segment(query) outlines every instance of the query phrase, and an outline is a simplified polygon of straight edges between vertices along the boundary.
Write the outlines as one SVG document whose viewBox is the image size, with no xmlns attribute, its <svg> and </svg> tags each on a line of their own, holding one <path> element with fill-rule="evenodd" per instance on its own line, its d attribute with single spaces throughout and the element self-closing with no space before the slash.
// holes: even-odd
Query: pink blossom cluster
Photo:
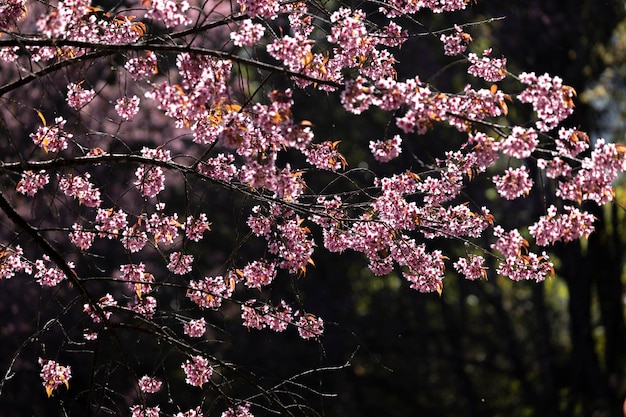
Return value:
<svg viewBox="0 0 626 417">
<path fill-rule="evenodd" d="M 145 393 L 155 393 L 159 391 L 161 387 L 162 383 L 161 381 L 155 378 L 151 377 L 147 375 L 143 375 L 138 381 L 138 385 L 141 391 Z"/>
<path fill-rule="evenodd" d="M 528 169 L 524 166 L 518 168 L 508 168 L 503 175 L 497 175 L 493 177 L 493 181 L 500 196 L 508 200 L 512 200 L 529 194 L 534 182 L 530 177 Z"/>
<path fill-rule="evenodd" d="M 127 227 L 127 213 L 120 209 L 116 211 L 113 209 L 106 209 L 98 208 L 95 220 L 95 229 L 99 232 L 98 237 L 112 239 L 119 236 L 119 232 Z"/>
<path fill-rule="evenodd" d="M 220 153 L 214 157 L 210 158 L 198 165 L 198 171 L 202 174 L 214 179 L 227 182 L 232 180 L 238 173 L 237 168 L 233 163 L 235 161 L 235 157 L 231 154 Z"/>
<path fill-rule="evenodd" d="M 88 172 L 81 175 L 68 174 L 60 176 L 59 181 L 59 188 L 69 197 L 77 199 L 81 205 L 82 204 L 88 207 L 99 207 L 102 203 L 100 191 L 90 182 L 90 175 Z"/>
<path fill-rule="evenodd" d="M 505 78 L 507 74 L 506 67 L 506 58 L 490 58 L 491 50 L 486 50 L 480 59 L 476 54 L 472 53 L 468 54 L 468 59 L 471 65 L 468 69 L 468 73 L 475 76 L 490 82 L 498 82 Z"/>
<path fill-rule="evenodd" d="M 590 156 L 584 158 L 581 162 L 581 166 L 576 175 L 572 178 L 558 183 L 556 195 L 562 199 L 580 202 L 584 200 L 591 200 L 601 205 L 614 200 L 614 192 L 612 184 L 621 172 L 626 171 L 626 153 L 623 146 L 610 143 L 606 143 L 604 139 L 598 139 Z"/>
<path fill-rule="evenodd" d="M 242 405 L 238 405 L 234 408 L 230 408 L 226 411 L 224 411 L 221 415 L 221 417 L 254 417 L 252 413 L 250 411 L 250 405 L 247 403 Z"/>
<path fill-rule="evenodd" d="M 564 213 L 557 215 L 557 208 L 553 205 L 547 209 L 547 215 L 543 216 L 534 224 L 529 227 L 529 232 L 535 239 L 537 245 L 542 246 L 553 244 L 558 241 L 562 241 L 566 242 L 578 239 L 582 237 L 587 237 L 593 232 L 594 228 L 593 224 L 595 220 L 594 216 L 585 211 L 582 212 L 576 208 L 571 206 L 563 206 Z"/>
<path fill-rule="evenodd" d="M 28 261 L 24 257 L 23 249 L 18 244 L 12 248 L 4 247 L 0 253 L 0 279 L 9 279 L 22 272 L 28 274 L 32 274 L 32 267 Z"/>
<path fill-rule="evenodd" d="M 142 24 L 135 23 L 131 17 L 124 15 L 115 15 L 93 13 L 94 9 L 90 1 L 78 0 L 60 2 L 51 10 L 44 11 L 37 20 L 37 27 L 40 33 L 51 39 L 68 39 L 90 43 L 109 44 L 123 44 L 135 42 L 143 35 L 145 28 Z M 58 50 L 62 54 L 70 57 L 85 54 L 85 49 L 74 47 L 65 47 Z M 37 53 L 37 58 L 43 60 L 53 58 L 56 54 L 52 52 L 56 48 L 41 48 Z"/>
<path fill-rule="evenodd" d="M 464 276 L 467 280 L 486 279 L 487 277 L 487 269 L 484 265 L 485 260 L 484 257 L 477 255 L 470 255 L 466 258 L 459 258 L 453 265 L 456 270 Z"/>
<path fill-rule="evenodd" d="M 151 51 L 146 51 L 145 57 L 137 57 L 131 58 L 125 63 L 124 67 L 128 72 L 133 80 L 136 81 L 147 79 L 156 74 L 158 70 L 158 63 L 156 55 Z"/>
<path fill-rule="evenodd" d="M 143 295 L 152 292 L 152 284 L 154 281 L 154 277 L 152 274 L 145 272 L 145 266 L 142 262 L 138 264 L 124 264 L 120 266 L 121 278 L 124 281 L 128 282 L 128 287 L 135 292 L 138 298 L 142 298 Z"/>
<path fill-rule="evenodd" d="M 211 277 L 206 277 L 200 281 L 190 281 L 189 284 L 186 296 L 201 308 L 218 309 L 221 305 L 224 298 L 229 299 L 234 290 L 235 279 L 231 275 L 225 278 L 221 276 Z"/>
<path fill-rule="evenodd" d="M 140 98 L 134 94 L 132 97 L 122 97 L 117 100 L 116 101 L 115 109 L 119 116 L 126 120 L 130 120 L 138 113 L 140 104 Z"/>
<path fill-rule="evenodd" d="M 55 120 L 55 124 L 50 126 L 40 126 L 35 133 L 29 135 L 35 144 L 41 148 L 46 152 L 52 152 L 57 153 L 68 148 L 69 142 L 73 137 L 72 133 L 68 133 L 63 130 L 66 123 L 66 120 L 62 117 L 57 117 Z"/>
<path fill-rule="evenodd" d="M 118 303 L 111 294 L 107 293 L 107 294 L 99 299 L 97 303 L 98 306 L 102 312 L 102 317 L 107 320 L 111 317 L 112 312 L 107 309 L 110 307 L 114 307 L 118 305 Z M 93 310 L 90 304 L 84 304 L 83 311 L 89 315 L 95 323 L 100 323 L 102 319 L 100 315 Z"/>
<path fill-rule="evenodd" d="M 53 391 L 57 389 L 57 387 L 63 384 L 69 389 L 69 381 L 72 376 L 70 366 L 63 366 L 56 362 L 56 361 L 39 358 L 38 362 L 42 368 L 40 374 L 48 397 L 51 397 Z"/>
<path fill-rule="evenodd" d="M 242 305 L 242 310 L 241 317 L 243 321 L 243 325 L 248 328 L 261 329 L 267 327 L 276 332 L 283 332 L 293 321 L 293 314 L 292 309 L 283 299 L 278 306 L 273 307 L 264 302 L 261 306 L 254 306 L 256 300 L 250 300 Z"/>
<path fill-rule="evenodd" d="M 574 105 L 573 100 L 575 93 L 574 89 L 563 84 L 560 77 L 552 77 L 547 74 L 539 76 L 532 73 L 523 73 L 519 75 L 520 81 L 528 87 L 517 96 L 518 100 L 524 103 L 530 103 L 540 119 L 536 122 L 536 126 L 540 131 L 545 132 L 552 130 L 562 121 L 572 113 Z"/>
<path fill-rule="evenodd" d="M 152 319 L 156 312 L 157 306 L 157 301 L 154 297 L 150 296 L 144 296 L 140 297 L 136 295 L 134 300 L 130 301 L 128 305 L 129 310 L 139 315 L 143 316 L 147 319 Z"/>
<path fill-rule="evenodd" d="M 537 132 L 533 128 L 525 129 L 519 126 L 514 126 L 510 135 L 502 142 L 501 147 L 503 153 L 509 156 L 520 159 L 528 158 L 536 148 L 539 143 Z"/>
<path fill-rule="evenodd" d="M 462 53 L 466 50 L 469 43 L 472 39 L 470 35 L 464 32 L 462 28 L 457 25 L 454 26 L 454 32 L 450 35 L 441 34 L 440 39 L 444 47 L 444 54 L 450 56 L 458 55 Z"/>
<path fill-rule="evenodd" d="M 197 355 L 191 357 L 191 360 L 188 360 L 181 365 L 186 377 L 186 383 L 191 385 L 200 387 L 210 379 L 214 370 L 210 365 L 208 360 L 201 356 Z"/>
<path fill-rule="evenodd" d="M 86 106 L 90 102 L 93 100 L 96 95 L 95 91 L 92 89 L 85 89 L 80 85 L 83 83 L 69 83 L 68 88 L 67 101 L 68 105 L 74 109 L 79 110 Z"/>
<path fill-rule="evenodd" d="M 49 183 L 49 176 L 43 169 L 36 173 L 30 170 L 25 170 L 21 175 L 21 179 L 17 185 L 16 190 L 22 194 L 32 197 L 42 188 Z"/>
<path fill-rule="evenodd" d="M 256 260 L 247 264 L 243 269 L 242 274 L 245 280 L 245 285 L 250 288 L 255 288 L 259 289 L 270 284 L 275 277 L 277 272 L 276 267 L 277 267 L 276 262 L 265 262 Z"/>
<path fill-rule="evenodd" d="M 14 25 L 24 17 L 26 13 L 26 9 L 25 0 L 7 0 L 0 4 L 0 30 L 7 30 Z"/>
<path fill-rule="evenodd" d="M 208 222 L 207 216 L 205 213 L 201 213 L 196 217 L 188 216 L 185 222 L 182 226 L 185 230 L 185 235 L 188 239 L 193 241 L 198 242 L 202 240 L 204 232 L 210 231 L 210 222 Z"/>
<path fill-rule="evenodd" d="M 125 249 L 133 253 L 141 251 L 147 243 L 148 239 L 146 232 L 142 230 L 141 226 L 138 224 L 136 224 L 131 227 L 125 227 L 122 233 L 122 237 L 120 239 Z"/>
<path fill-rule="evenodd" d="M 369 147 L 375 159 L 379 162 L 388 162 L 395 158 L 399 156 L 402 151 L 401 146 L 402 141 L 399 135 L 395 135 L 393 138 L 382 141 L 369 141 Z"/>
<path fill-rule="evenodd" d="M 344 157 L 337 149 L 339 143 L 337 142 L 326 141 L 319 144 L 313 144 L 310 148 L 306 150 L 307 162 L 317 168 L 325 170 L 337 171 L 345 167 L 346 161 Z"/>
<path fill-rule="evenodd" d="M 298 333 L 301 338 L 306 339 L 317 338 L 323 334 L 324 330 L 324 323 L 322 319 L 311 314 L 305 314 L 300 316 L 299 320 L 295 324 L 298 330 Z"/>
<path fill-rule="evenodd" d="M 199 406 L 195 408 L 187 410 L 186 412 L 180 412 L 173 415 L 173 417 L 203 417 L 203 414 L 200 407 Z"/>
<path fill-rule="evenodd" d="M 47 266 L 50 262 L 50 257 L 47 255 L 43 255 L 41 259 L 36 260 L 34 264 L 35 268 L 34 277 L 41 286 L 50 287 L 54 287 L 67 278 L 64 272 L 58 266 Z M 67 262 L 67 266 L 70 268 L 74 268 L 74 264 L 71 262 Z"/>
<path fill-rule="evenodd" d="M 252 46 L 258 43 L 263 36 L 265 32 L 265 28 L 260 24 L 256 24 L 250 19 L 244 19 L 240 24 L 236 32 L 231 32 L 230 37 L 234 44 L 239 47 L 246 46 Z"/>
<path fill-rule="evenodd" d="M 168 270 L 175 274 L 180 275 L 184 275 L 191 272 L 192 268 L 193 256 L 188 254 L 184 254 L 180 252 L 171 252 L 169 258 L 169 262 L 167 266 Z"/>
<path fill-rule="evenodd" d="M 72 231 L 69 235 L 70 241 L 77 247 L 83 251 L 89 249 L 92 245 L 97 234 L 91 231 L 84 230 L 83 226 L 76 223 L 72 224 Z"/>
<path fill-rule="evenodd" d="M 180 1 L 166 0 L 149 0 L 146 2 L 149 6 L 146 15 L 147 18 L 151 19 L 156 23 L 162 23 L 165 27 L 170 28 L 181 25 L 186 25 L 192 22 L 188 12 L 191 5 L 185 0 Z"/>
<path fill-rule="evenodd" d="M 204 318 L 199 318 L 201 319 L 191 320 L 184 324 L 184 333 L 191 337 L 198 338 L 203 336 L 206 332 L 206 322 Z"/>
<path fill-rule="evenodd" d="M 147 221 L 146 227 L 146 231 L 152 234 L 154 239 L 155 244 L 162 243 L 168 245 L 172 244 L 179 235 L 179 228 L 182 228 L 182 224 L 178 222 L 178 216 L 175 212 L 173 215 L 169 216 L 162 213 L 153 213 Z"/>
<path fill-rule="evenodd" d="M 131 417 L 160 417 L 160 406 L 148 407 L 138 405 L 134 405 L 130 407 Z"/>
</svg>

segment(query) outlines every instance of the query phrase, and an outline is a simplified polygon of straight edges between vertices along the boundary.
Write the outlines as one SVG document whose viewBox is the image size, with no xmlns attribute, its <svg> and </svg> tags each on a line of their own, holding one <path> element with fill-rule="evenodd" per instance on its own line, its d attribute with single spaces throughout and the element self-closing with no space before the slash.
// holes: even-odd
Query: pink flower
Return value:
<svg viewBox="0 0 626 417">
<path fill-rule="evenodd" d="M 487 277 L 486 269 L 483 265 L 485 260 L 482 256 L 474 255 L 469 255 L 468 258 L 460 258 L 453 265 L 455 269 L 466 277 L 466 279 L 473 280 L 479 279 Z"/>
<path fill-rule="evenodd" d="M 189 359 L 183 364 L 181 366 L 185 373 L 186 377 L 186 382 L 191 385 L 200 387 L 211 378 L 213 371 L 212 367 L 209 365 L 209 361 L 205 358 L 201 356 L 192 356 L 190 361 Z"/>
<path fill-rule="evenodd" d="M 61 117 L 57 117 L 55 120 L 55 124 L 51 126 L 40 126 L 35 133 L 29 135 L 35 144 L 40 147 L 46 152 L 53 152 L 57 153 L 68 148 L 69 140 L 71 140 L 73 136 L 72 134 L 64 132 L 63 130 L 66 120 Z"/>
<path fill-rule="evenodd" d="M 27 10 L 25 4 L 25 0 L 5 0 L 1 6 L 0 4 L 0 30 L 4 31 L 8 29 L 15 24 L 25 16 Z"/>
<path fill-rule="evenodd" d="M 187 323 L 184 324 L 184 333 L 189 336 L 197 338 L 201 337 L 205 334 L 206 330 L 206 322 L 204 318 L 202 318 L 195 320 L 191 320 Z"/>
<path fill-rule="evenodd" d="M 49 176 L 46 171 L 42 170 L 37 173 L 32 172 L 34 171 L 27 170 L 22 173 L 21 178 L 17 185 L 16 190 L 22 194 L 27 195 L 32 197 L 49 182 Z"/>
<path fill-rule="evenodd" d="M 241 405 L 239 405 L 235 408 L 230 408 L 226 411 L 221 414 L 221 417 L 254 417 L 253 414 L 249 412 L 250 405 L 246 403 L 247 404 Z"/>
<path fill-rule="evenodd" d="M 483 58 L 478 58 L 477 54 L 471 53 L 467 56 L 472 65 L 468 69 L 469 74 L 482 78 L 490 82 L 497 82 L 505 78 L 507 73 L 506 68 L 506 58 L 495 59 L 489 57 L 491 50 L 487 50 L 483 52 Z"/>
<path fill-rule="evenodd" d="M 296 324 L 300 337 L 304 339 L 317 338 L 323 333 L 324 329 L 324 324 L 322 319 L 311 314 L 302 315 Z"/>
<path fill-rule="evenodd" d="M 207 219 L 206 213 L 202 213 L 194 219 L 192 216 L 187 217 L 186 221 L 184 225 L 185 230 L 185 234 L 187 238 L 196 242 L 199 242 L 202 238 L 205 231 L 211 231 L 210 227 L 211 223 Z"/>
<path fill-rule="evenodd" d="M 542 216 L 536 223 L 529 227 L 529 233 L 535 238 L 537 245 L 546 246 L 561 240 L 565 242 L 576 240 L 582 237 L 587 237 L 593 232 L 595 217 L 587 212 L 582 212 L 576 208 L 571 206 L 564 206 L 565 213 L 557 215 L 557 210 L 555 206 L 549 206 L 546 216 Z"/>
<path fill-rule="evenodd" d="M 50 397 L 52 393 L 59 385 L 64 384 L 69 390 L 69 381 L 71 378 L 71 367 L 67 366 L 63 366 L 52 360 L 45 360 L 40 357 L 38 361 L 42 368 L 40 375 L 43 381 L 43 386 L 44 386 L 48 397 Z"/>
<path fill-rule="evenodd" d="M 115 109 L 118 114 L 125 120 L 129 120 L 133 118 L 137 114 L 139 110 L 140 98 L 135 95 L 131 97 L 125 97 L 119 98 L 116 102 Z"/>
<path fill-rule="evenodd" d="M 50 262 L 50 258 L 46 255 L 43 255 L 42 259 L 36 260 L 35 263 L 35 269 L 36 269 L 34 277 L 41 286 L 53 287 L 57 285 L 61 282 L 66 279 L 65 273 L 55 266 L 47 267 L 46 264 Z M 74 264 L 71 262 L 67 262 L 67 264 L 70 268 L 74 268 Z"/>
<path fill-rule="evenodd" d="M 161 387 L 162 383 L 160 380 L 145 375 L 139 380 L 138 384 L 141 391 L 145 393 L 155 393 L 159 391 Z"/>
<path fill-rule="evenodd" d="M 509 156 L 522 159 L 530 156 L 539 142 L 537 133 L 533 128 L 525 129 L 516 125 L 512 130 L 511 134 L 504 140 L 501 146 L 503 153 Z"/>
<path fill-rule="evenodd" d="M 131 417 L 159 417 L 160 411 L 160 406 L 150 407 L 146 407 L 138 405 L 130 406 Z"/>
<path fill-rule="evenodd" d="M 70 83 L 68 87 L 67 101 L 69 106 L 77 110 L 79 110 L 85 106 L 92 101 L 96 94 L 94 90 L 90 89 L 86 90 L 81 87 L 81 83 Z"/>
<path fill-rule="evenodd" d="M 193 255 L 186 255 L 179 252 L 174 252 L 170 254 L 170 261 L 167 266 L 169 270 L 175 274 L 182 275 L 189 273 L 192 269 Z"/>
<path fill-rule="evenodd" d="M 471 36 L 463 31 L 461 27 L 455 25 L 455 33 L 448 35 L 441 35 L 440 40 L 443 44 L 444 48 L 444 54 L 450 56 L 457 55 L 463 53 L 467 49 L 468 43 L 472 41 Z"/>
<path fill-rule="evenodd" d="M 173 417 L 203 417 L 203 414 L 200 407 L 199 406 L 194 409 L 191 409 L 183 413 L 183 412 L 176 413 Z"/>
<path fill-rule="evenodd" d="M 85 231 L 81 225 L 75 223 L 72 227 L 73 231 L 69 235 L 70 241 L 76 246 L 82 250 L 88 250 L 92 245 L 96 235 L 94 232 L 89 231 Z"/>
<path fill-rule="evenodd" d="M 231 32 L 230 37 L 233 41 L 236 46 L 252 46 L 258 43 L 263 36 L 266 29 L 260 24 L 254 24 L 251 19 L 244 19 L 241 23 L 236 32 Z"/>
<path fill-rule="evenodd" d="M 525 195 L 528 195 L 533 185 L 533 181 L 529 178 L 529 173 L 526 167 L 522 167 L 520 168 L 508 168 L 503 176 L 494 176 L 493 181 L 500 196 L 510 200 L 518 198 Z"/>
<path fill-rule="evenodd" d="M 375 159 L 379 162 L 388 162 L 393 159 L 399 156 L 402 151 L 401 146 L 402 141 L 399 135 L 395 135 L 392 139 L 390 139 L 383 141 L 369 141 L 369 147 Z"/>
</svg>

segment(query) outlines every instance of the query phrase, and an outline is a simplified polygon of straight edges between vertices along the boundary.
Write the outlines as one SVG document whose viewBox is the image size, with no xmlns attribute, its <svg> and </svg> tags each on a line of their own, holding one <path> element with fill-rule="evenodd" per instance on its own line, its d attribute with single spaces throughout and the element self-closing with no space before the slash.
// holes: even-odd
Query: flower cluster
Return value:
<svg viewBox="0 0 626 417">
<path fill-rule="evenodd" d="M 262 25 L 253 23 L 251 19 L 246 19 L 241 22 L 238 28 L 237 32 L 231 32 L 230 36 L 236 46 L 252 46 L 256 44 L 264 35 L 265 29 Z"/>
<path fill-rule="evenodd" d="M 477 77 L 483 78 L 485 80 L 491 82 L 497 82 L 505 78 L 507 73 L 506 68 L 506 59 L 504 58 L 497 59 L 489 57 L 491 50 L 485 50 L 481 59 L 476 54 L 472 53 L 468 54 L 468 59 L 471 65 L 468 69 L 468 73 Z"/>
<path fill-rule="evenodd" d="M 40 374 L 43 381 L 43 385 L 45 388 L 47 396 L 50 397 L 55 389 L 60 385 L 64 384 L 69 390 L 69 381 L 72 377 L 71 372 L 71 366 L 63 366 L 52 360 L 47 360 L 40 358 L 38 361 L 42 368 Z"/>
<path fill-rule="evenodd" d="M 43 169 L 36 173 L 30 170 L 22 172 L 21 179 L 17 185 L 16 190 L 23 194 L 32 197 L 42 188 L 49 183 L 49 176 Z"/>
<path fill-rule="evenodd" d="M 589 236 L 594 230 L 593 224 L 595 220 L 594 216 L 586 212 L 582 212 L 576 208 L 571 206 L 564 206 L 565 213 L 557 215 L 557 208 L 553 205 L 548 208 L 546 216 L 541 216 L 538 222 L 529 227 L 529 233 L 535 238 L 537 245 L 546 246 L 561 240 L 566 242 Z"/>
<path fill-rule="evenodd" d="M 186 382 L 191 385 L 200 387 L 211 378 L 214 369 L 209 365 L 209 361 L 201 356 L 197 355 L 191 357 L 191 360 L 188 360 L 183 364 L 181 366 L 186 376 Z"/>
<path fill-rule="evenodd" d="M 250 300 L 242 306 L 241 318 L 243 319 L 243 325 L 248 328 L 261 329 L 267 327 L 274 331 L 279 332 L 284 331 L 293 320 L 293 315 L 291 307 L 283 299 L 278 306 L 273 307 L 265 303 L 257 307 L 254 306 L 256 300 Z"/>
<path fill-rule="evenodd" d="M 65 274 L 58 266 L 46 266 L 50 261 L 49 255 L 43 255 L 41 259 L 36 260 L 34 266 L 35 266 L 34 277 L 41 286 L 51 287 L 55 286 L 67 278 Z M 71 262 L 67 262 L 67 264 L 70 268 L 74 268 L 74 264 Z"/>
<path fill-rule="evenodd" d="M 508 168 L 503 175 L 497 175 L 493 177 L 493 181 L 500 196 L 508 200 L 512 200 L 529 194 L 533 184 L 533 182 L 529 175 L 529 171 L 525 166 L 518 168 Z"/>
<path fill-rule="evenodd" d="M 539 119 L 536 123 L 537 128 L 542 132 L 546 132 L 551 130 L 572 113 L 574 105 L 573 98 L 575 95 L 575 90 L 571 87 L 564 85 L 560 77 L 552 77 L 548 74 L 537 76 L 533 73 L 523 73 L 518 76 L 521 82 L 527 85 L 527 88 L 516 97 L 523 103 L 530 103 L 537 114 Z"/>
<path fill-rule="evenodd" d="M 444 54 L 451 56 L 458 55 L 466 51 L 468 45 L 472 40 L 471 36 L 463 31 L 462 28 L 455 24 L 454 31 L 451 35 L 441 35 L 440 40 L 443 44 L 444 48 Z"/>
<path fill-rule="evenodd" d="M 32 267 L 25 259 L 23 256 L 23 249 L 18 245 L 13 248 L 4 248 L 0 253 L 0 279 L 9 279 L 15 276 L 15 274 L 25 272 L 23 273 L 32 274 Z"/>
<path fill-rule="evenodd" d="M 41 148 L 46 152 L 52 152 L 57 153 L 68 148 L 69 142 L 73 137 L 72 133 L 68 133 L 63 130 L 66 123 L 66 120 L 62 117 L 56 117 L 54 125 L 48 126 L 39 126 L 36 132 L 29 135 L 35 144 Z"/>
<path fill-rule="evenodd" d="M 380 162 L 388 162 L 393 159 L 399 156 L 401 152 L 401 145 L 402 141 L 399 135 L 395 135 L 393 138 L 382 141 L 369 141 L 369 147 L 375 159 Z"/>
<path fill-rule="evenodd" d="M 251 406 L 247 403 L 243 405 L 239 405 L 234 408 L 230 408 L 226 411 L 221 414 L 221 417 L 254 417 L 252 413 L 249 411 L 250 407 Z"/>
<path fill-rule="evenodd" d="M 89 172 L 82 175 L 77 175 L 67 174 L 60 177 L 59 182 L 59 188 L 69 197 L 77 199 L 81 205 L 82 204 L 88 207 L 99 207 L 102 203 L 100 191 L 89 181 L 90 177 Z"/>
<path fill-rule="evenodd" d="M 138 381 L 138 385 L 141 391 L 145 393 L 155 393 L 159 391 L 161 387 L 162 383 L 161 381 L 155 378 L 145 375 Z"/>
<path fill-rule="evenodd" d="M 201 318 L 196 320 L 191 320 L 187 323 L 184 324 L 184 332 L 187 336 L 198 338 L 203 336 L 206 332 L 206 322 L 204 318 Z"/>
<path fill-rule="evenodd" d="M 79 110 L 91 102 L 96 95 L 95 91 L 92 89 L 83 89 L 80 83 L 70 83 L 68 87 L 67 101 L 68 105 L 74 109 Z"/>
</svg>

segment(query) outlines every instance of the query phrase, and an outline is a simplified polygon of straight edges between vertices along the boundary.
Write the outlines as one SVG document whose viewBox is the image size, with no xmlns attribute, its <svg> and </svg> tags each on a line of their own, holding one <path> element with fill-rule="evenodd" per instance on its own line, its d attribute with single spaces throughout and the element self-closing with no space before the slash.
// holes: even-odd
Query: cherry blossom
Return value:
<svg viewBox="0 0 626 417">
<path fill-rule="evenodd" d="M 134 94 L 132 97 L 123 97 L 119 98 L 116 102 L 115 109 L 118 114 L 125 120 L 130 120 L 139 112 L 140 98 Z"/>
<path fill-rule="evenodd" d="M 250 407 L 250 405 L 246 403 L 242 405 L 238 405 L 234 408 L 230 408 L 226 411 L 221 414 L 221 417 L 254 417 L 252 413 L 249 411 Z"/>
<path fill-rule="evenodd" d="M 265 29 L 261 24 L 256 24 L 250 19 L 244 19 L 240 24 L 238 28 L 237 32 L 231 32 L 230 36 L 236 46 L 251 46 L 256 44 L 264 35 Z"/>
<path fill-rule="evenodd" d="M 155 378 L 144 375 L 138 382 L 139 387 L 142 392 L 147 393 L 155 393 L 159 391 L 161 387 L 162 383 L 161 381 Z"/>
<path fill-rule="evenodd" d="M 399 135 L 395 135 L 393 138 L 383 141 L 370 141 L 369 147 L 375 159 L 380 162 L 388 162 L 393 159 L 399 156 L 401 152 L 401 145 L 402 141 Z"/>
<path fill-rule="evenodd" d="M 493 177 L 493 181 L 500 196 L 509 200 L 512 200 L 528 194 L 533 185 L 533 182 L 526 167 L 521 167 L 519 168 L 508 168 L 502 176 L 498 175 Z"/>
<path fill-rule="evenodd" d="M 69 381 L 72 376 L 70 366 L 63 366 L 56 362 L 56 361 L 39 358 L 38 361 L 41 367 L 40 378 L 41 376 L 48 398 L 52 395 L 53 391 L 57 389 L 57 387 L 63 384 L 69 389 Z"/>
<path fill-rule="evenodd" d="M 33 196 L 46 185 L 49 183 L 49 176 L 43 169 L 36 173 L 30 170 L 22 172 L 21 179 L 17 185 L 16 190 L 24 195 Z"/>
<path fill-rule="evenodd" d="M 195 320 L 191 320 L 187 323 L 184 324 L 184 333 L 191 337 L 197 338 L 201 337 L 205 334 L 206 330 L 206 322 L 204 318 L 202 318 Z"/>
<path fill-rule="evenodd" d="M 96 95 L 95 91 L 92 89 L 86 89 L 82 88 L 81 83 L 70 83 L 68 87 L 67 101 L 69 106 L 77 110 L 79 110 L 84 107 L 90 102 L 91 102 Z"/>
<path fill-rule="evenodd" d="M 160 413 L 160 406 L 150 407 L 146 407 L 138 405 L 130 406 L 131 417 L 159 417 Z"/>
<path fill-rule="evenodd" d="M 66 275 L 61 269 L 56 266 L 48 266 L 50 263 L 50 257 L 47 255 L 43 255 L 41 259 L 36 260 L 34 264 L 35 269 L 34 273 L 34 277 L 41 286 L 48 287 L 54 287 L 66 279 Z M 74 268 L 74 264 L 71 262 L 66 263 L 70 268 Z"/>
<path fill-rule="evenodd" d="M 186 376 L 186 381 L 189 385 L 202 387 L 202 385 L 208 381 L 211 377 L 214 369 L 209 365 L 209 361 L 204 357 L 196 355 L 191 357 L 191 360 L 188 360 L 184 363 L 181 366 Z"/>
</svg>

